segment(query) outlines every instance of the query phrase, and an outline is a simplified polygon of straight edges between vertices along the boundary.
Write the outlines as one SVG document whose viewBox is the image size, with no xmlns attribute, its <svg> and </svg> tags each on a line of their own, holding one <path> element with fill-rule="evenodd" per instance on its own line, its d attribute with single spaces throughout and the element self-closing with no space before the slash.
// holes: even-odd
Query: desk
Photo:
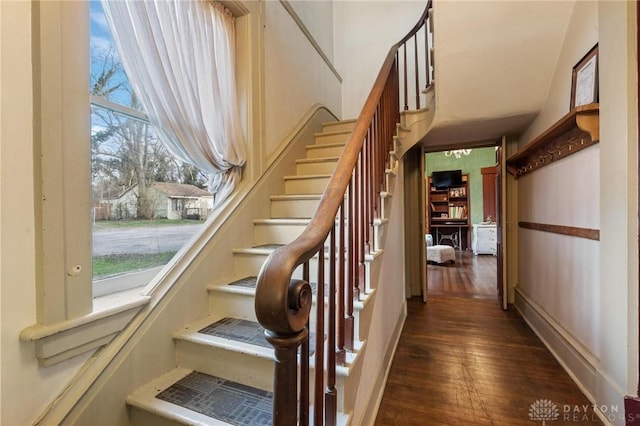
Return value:
<svg viewBox="0 0 640 426">
<path fill-rule="evenodd" d="M 441 244 L 441 238 L 446 235 L 455 235 L 457 240 L 452 240 L 455 249 L 464 250 L 468 247 L 468 235 L 469 225 L 461 221 L 444 221 L 442 222 L 432 222 L 431 225 L 432 233 L 434 236 L 434 244 L 438 245 Z"/>
</svg>

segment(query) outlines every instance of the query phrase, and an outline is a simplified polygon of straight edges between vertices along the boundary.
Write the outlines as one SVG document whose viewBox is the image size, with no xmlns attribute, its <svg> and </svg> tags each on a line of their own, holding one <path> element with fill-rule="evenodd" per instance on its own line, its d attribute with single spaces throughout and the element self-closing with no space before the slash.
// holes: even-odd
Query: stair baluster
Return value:
<svg viewBox="0 0 640 426">
<path fill-rule="evenodd" d="M 428 14 L 431 4 L 430 0 L 421 18 L 411 31 L 390 50 L 325 190 L 316 213 L 302 234 L 292 242 L 275 250 L 267 259 L 258 276 L 255 301 L 256 315 L 276 351 L 273 420 L 274 425 L 309 424 L 310 367 L 308 362 L 311 297 L 309 260 L 318 255 L 315 343 L 314 368 L 314 425 L 336 425 L 339 402 L 336 386 L 336 364 L 345 364 L 347 353 L 357 350 L 353 302 L 367 292 L 365 258 L 377 249 L 374 241 L 374 221 L 382 218 L 380 192 L 384 189 L 387 169 L 393 167 L 388 155 L 394 148 L 394 137 L 400 118 L 400 105 L 409 110 L 408 87 L 407 42 L 413 37 L 416 107 L 420 108 L 419 83 L 418 30 L 425 29 L 426 88 L 430 83 L 430 64 L 427 28 Z M 403 98 L 401 104 L 400 71 L 400 49 L 403 50 Z M 303 265 L 303 280 L 290 280 L 298 265 Z M 300 379 L 296 363 L 297 347 L 301 345 Z M 325 256 L 325 242 L 328 237 L 330 246 Z M 324 296 L 328 279 L 328 295 Z M 329 263 L 325 274 L 325 261 Z"/>
</svg>

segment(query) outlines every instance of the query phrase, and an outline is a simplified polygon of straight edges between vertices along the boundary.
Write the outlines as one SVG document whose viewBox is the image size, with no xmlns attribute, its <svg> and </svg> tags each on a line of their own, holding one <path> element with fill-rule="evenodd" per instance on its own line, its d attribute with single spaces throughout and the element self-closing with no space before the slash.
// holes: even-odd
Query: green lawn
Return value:
<svg viewBox="0 0 640 426">
<path fill-rule="evenodd" d="M 172 258 L 176 252 L 166 252 L 150 254 L 124 254 L 100 256 L 93 258 L 93 278 L 100 278 L 121 273 L 149 268 L 166 264 Z"/>
<path fill-rule="evenodd" d="M 170 220 L 168 219 L 154 219 L 152 220 L 114 220 L 96 221 L 94 224 L 94 229 L 108 229 L 125 228 L 148 227 L 164 226 L 187 225 L 201 224 L 201 221 L 185 219 Z"/>
</svg>

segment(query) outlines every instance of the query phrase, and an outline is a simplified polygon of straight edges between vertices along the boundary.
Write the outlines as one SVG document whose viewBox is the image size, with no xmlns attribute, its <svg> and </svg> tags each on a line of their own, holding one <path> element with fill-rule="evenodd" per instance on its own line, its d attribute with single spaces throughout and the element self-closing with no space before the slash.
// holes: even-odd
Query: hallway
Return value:
<svg viewBox="0 0 640 426">
<path fill-rule="evenodd" d="M 472 278 L 478 271 L 471 267 L 473 262 L 496 262 L 493 257 L 476 257 L 462 252 L 454 265 L 429 267 L 429 302 L 425 305 L 417 297 L 407 301 L 408 315 L 395 356 L 375 425 L 526 425 L 543 424 L 542 420 L 552 421 L 552 425 L 602 424 L 589 405 L 590 403 L 513 307 L 506 312 L 502 311 L 486 285 L 474 286 L 476 280 Z M 546 412 L 540 410 L 545 403 L 550 410 Z M 434 281 L 434 274 L 442 278 L 441 282 Z M 622 406 L 616 416 L 624 416 Z M 529 417 L 537 413 L 539 417 Z"/>
</svg>

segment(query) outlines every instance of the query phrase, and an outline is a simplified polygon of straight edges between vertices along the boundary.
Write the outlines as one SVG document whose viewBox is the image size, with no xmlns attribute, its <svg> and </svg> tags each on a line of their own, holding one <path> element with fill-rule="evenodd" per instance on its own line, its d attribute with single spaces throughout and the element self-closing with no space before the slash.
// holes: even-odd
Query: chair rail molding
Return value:
<svg viewBox="0 0 640 426">
<path fill-rule="evenodd" d="M 600 231 L 596 229 L 567 226 L 548 224 L 530 222 L 520 221 L 518 224 L 520 228 L 535 230 L 563 235 L 571 236 L 599 241 L 600 239 Z"/>
</svg>

